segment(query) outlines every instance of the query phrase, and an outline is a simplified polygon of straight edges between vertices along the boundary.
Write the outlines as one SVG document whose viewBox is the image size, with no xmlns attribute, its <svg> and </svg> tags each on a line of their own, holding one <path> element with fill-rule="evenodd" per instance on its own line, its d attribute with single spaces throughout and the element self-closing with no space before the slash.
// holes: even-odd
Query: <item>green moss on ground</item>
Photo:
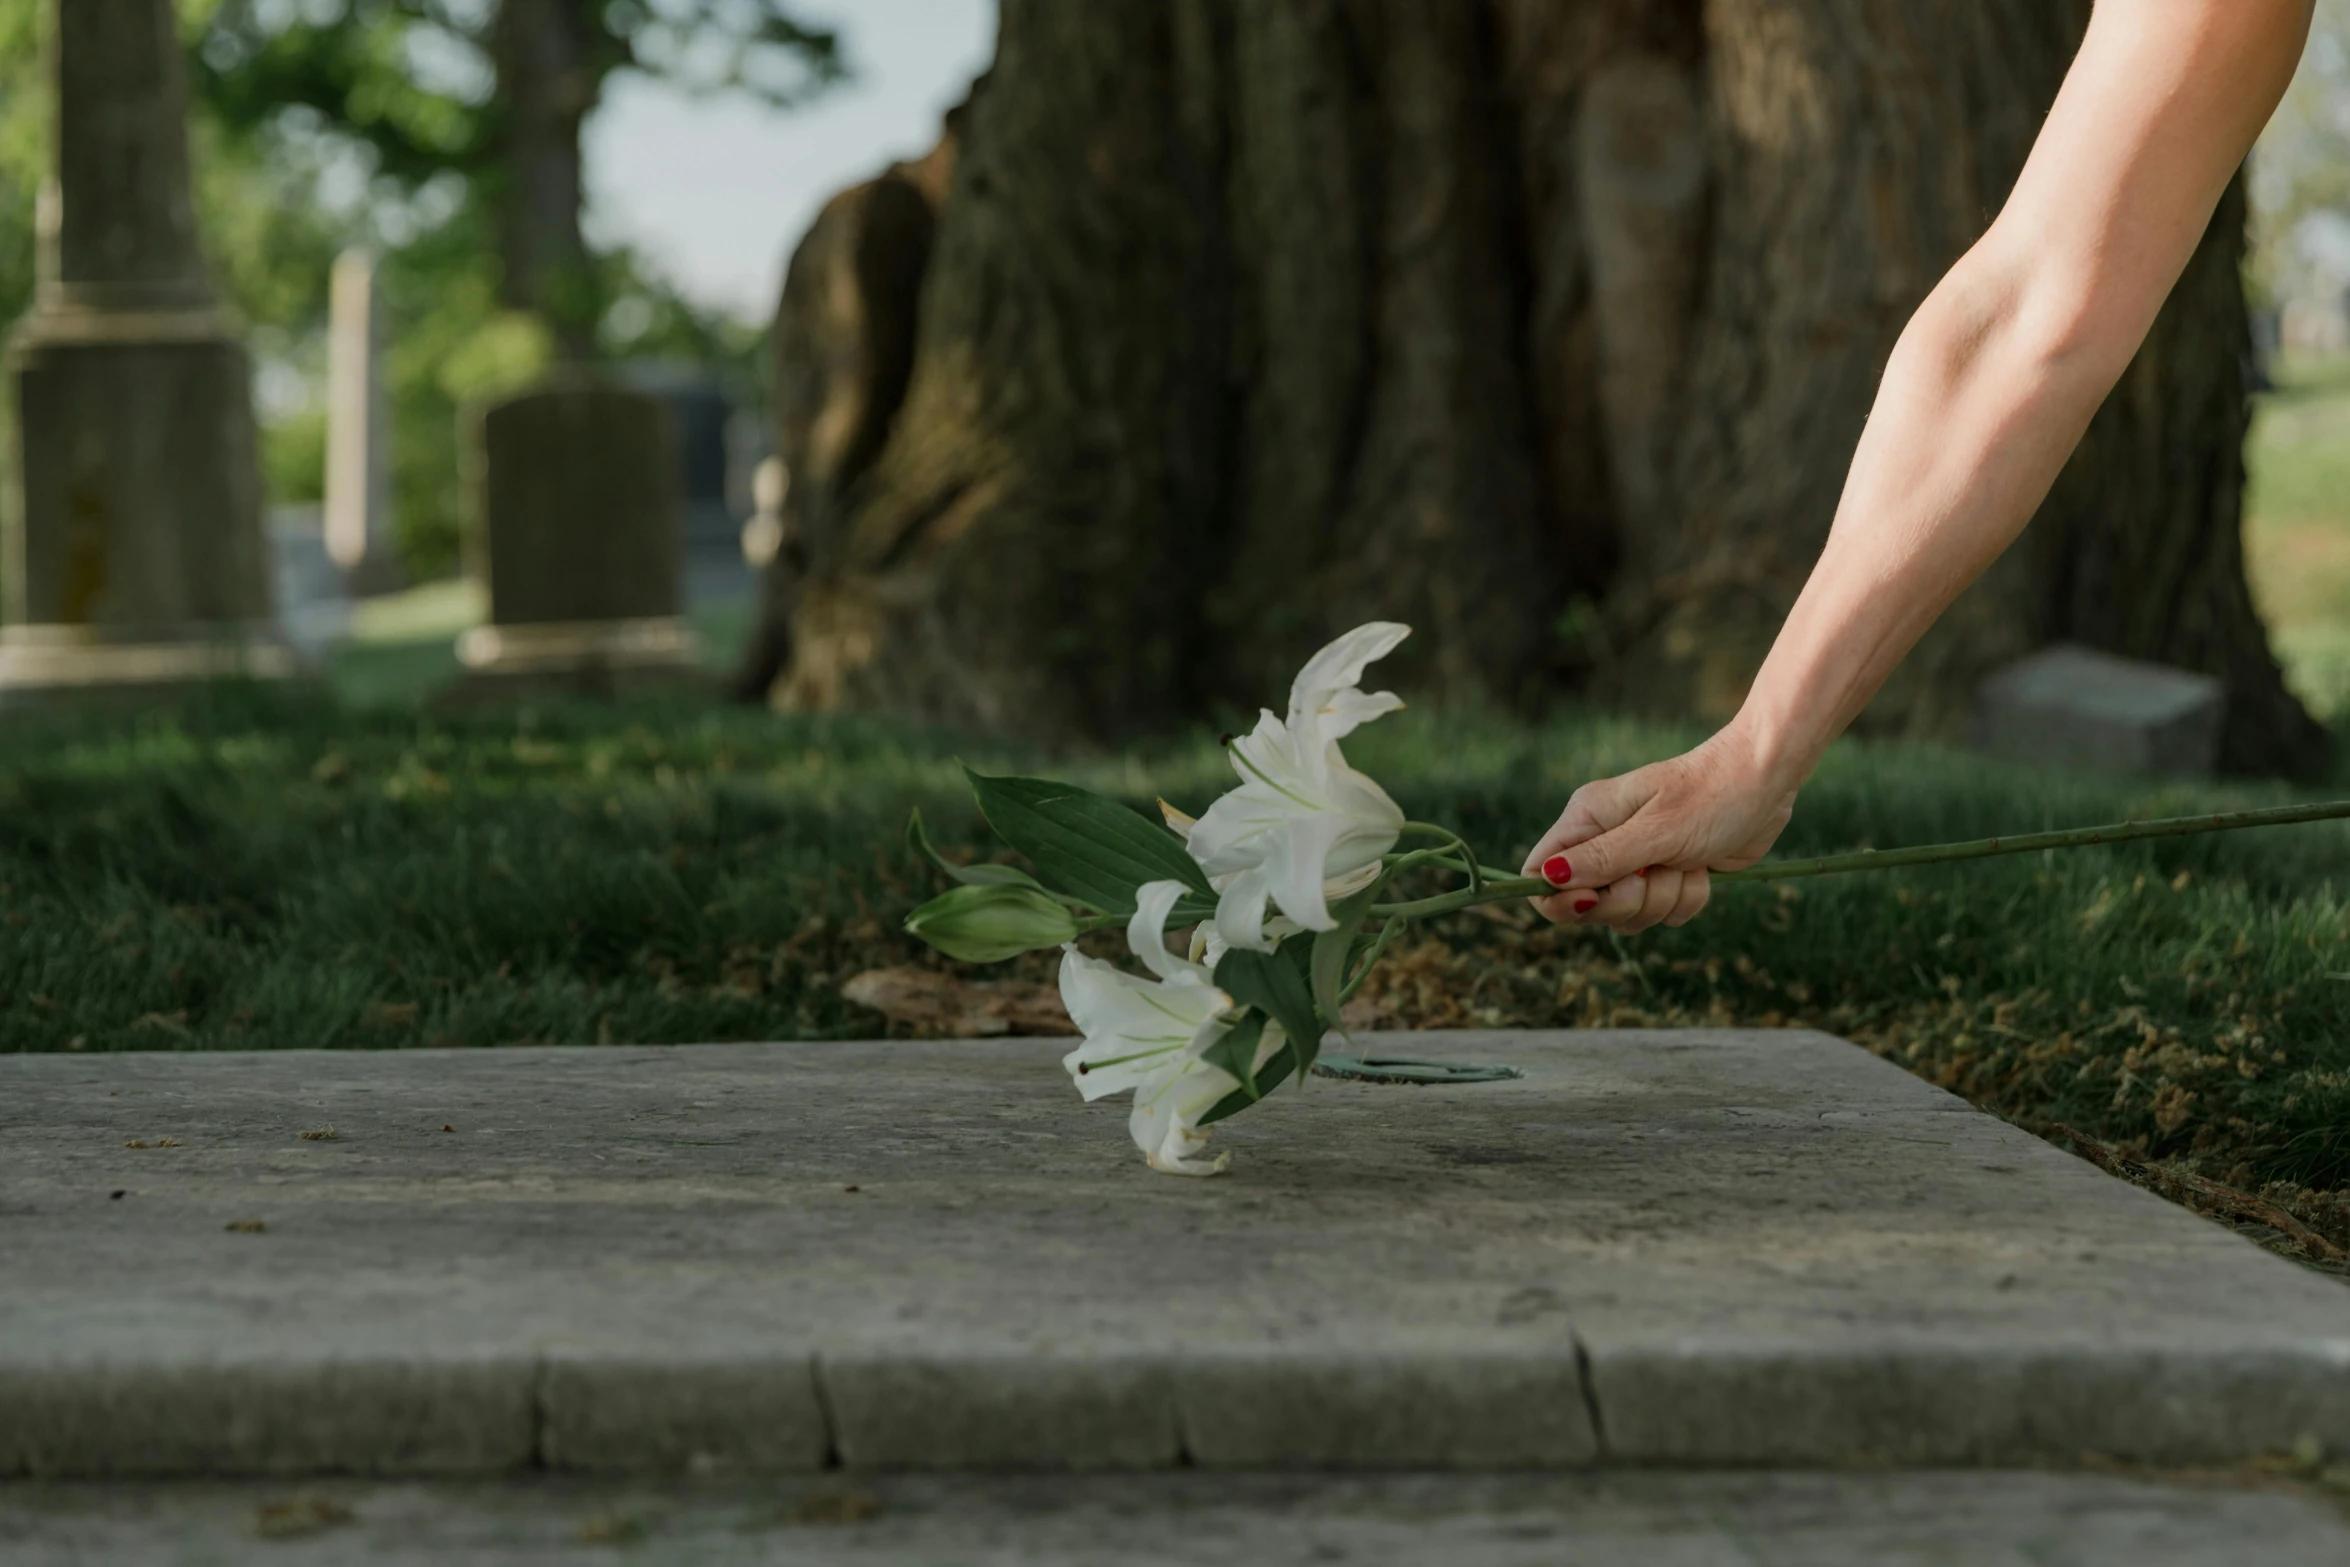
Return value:
<svg viewBox="0 0 2350 1567">
<path fill-rule="evenodd" d="M 1229 778 L 1208 733 L 1120 757 L 1061 761 L 893 725 L 666 703 L 441 719 L 299 694 L 230 691 L 147 716 L 13 716 L 0 726 L 0 1046 L 13 1050 L 459 1046 L 862 1036 L 886 1029 L 837 993 L 849 975 L 890 963 L 944 966 L 895 927 L 931 886 L 900 848 L 906 812 L 919 805 L 941 843 L 992 853 L 955 765 L 1056 772 L 1143 805 L 1158 793 L 1199 809 Z M 2029 1127 L 2057 1122 L 2247 1187 L 2350 1188 L 2350 830 L 2328 824 L 1772 887 L 1727 889 L 1696 925 L 1632 939 L 1550 929 L 1513 910 L 1461 915 L 1402 948 L 1367 992 L 1383 1018 L 1407 1026 L 1801 1024 L 1830 1028 Z M 2186 786 L 2063 778 L 2010 769 L 1936 748 L 1856 743 L 1837 749 L 1799 806 L 1786 853 L 1879 847 L 2289 800 L 2282 786 Z M 1570 714 L 1542 727 L 1406 713 L 1363 732 L 1349 749 L 1418 818 L 1455 823 L 1497 858 L 1520 853 L 1578 781 L 1673 750 L 1690 736 L 1669 728 Z M 1011 971 L 1043 979 L 1051 962 L 1033 955 Z"/>
</svg>

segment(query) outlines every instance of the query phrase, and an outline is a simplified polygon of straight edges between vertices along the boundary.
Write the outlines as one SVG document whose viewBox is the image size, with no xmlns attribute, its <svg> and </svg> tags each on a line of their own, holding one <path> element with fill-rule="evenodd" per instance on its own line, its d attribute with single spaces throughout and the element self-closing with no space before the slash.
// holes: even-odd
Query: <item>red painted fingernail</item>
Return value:
<svg viewBox="0 0 2350 1567">
<path fill-rule="evenodd" d="M 1554 885 L 1563 885 L 1572 878 L 1571 865 L 1564 855 L 1554 855 L 1543 863 L 1542 870 L 1544 877 Z"/>
<path fill-rule="evenodd" d="M 1595 898 L 1577 899 L 1574 904 L 1574 910 L 1578 915 L 1587 914 L 1597 907 L 1599 901 Z"/>
<path fill-rule="evenodd" d="M 1642 868 L 1636 871 L 1636 875 L 1641 878 L 1646 878 L 1649 873 L 1648 868 Z"/>
</svg>

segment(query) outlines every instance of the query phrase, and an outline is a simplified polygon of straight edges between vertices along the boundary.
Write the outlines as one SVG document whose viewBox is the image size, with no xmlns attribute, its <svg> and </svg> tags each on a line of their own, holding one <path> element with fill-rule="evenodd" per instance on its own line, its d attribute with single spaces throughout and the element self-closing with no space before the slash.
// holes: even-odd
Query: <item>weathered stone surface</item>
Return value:
<svg viewBox="0 0 2350 1567">
<path fill-rule="evenodd" d="M 165 308 L 209 305 L 192 199 L 185 127 L 189 101 L 175 9 L 169 0 L 59 0 L 55 6 L 54 60 L 59 106 L 55 152 L 59 197 L 47 292 L 94 306 Z"/>
<path fill-rule="evenodd" d="M 392 532 L 391 431 L 382 364 L 384 332 L 373 257 L 355 249 L 337 257 L 331 276 L 328 357 L 328 444 L 322 524 L 327 550 L 355 592 L 382 592 L 398 584 L 399 572 Z"/>
<path fill-rule="evenodd" d="M 1977 749 L 2018 759 L 2109 772 L 2207 777 L 2214 771 L 2225 717 L 2225 686 L 2217 677 L 2125 658 L 2074 645 L 2057 645 L 2023 658 L 1989 677 L 1979 690 L 1973 735 Z"/>
<path fill-rule="evenodd" d="M 1586 1463 L 2074 1464 L 2090 1453 L 2163 1463 L 2232 1461 L 2309 1442 L 2350 1451 L 2350 1293 L 1986 1116 L 1850 1045 L 1808 1032 L 1617 1032 L 1390 1036 L 1378 1051 L 1510 1063 L 1524 1078 L 1450 1089 L 1316 1080 L 1219 1130 L 1237 1157 L 1227 1178 L 1190 1182 L 1149 1173 L 1126 1141 L 1123 1104 L 1077 1102 L 1047 1041 L 237 1055 L 0 1056 L 0 1475 L 503 1471 L 519 1464 L 643 1473 L 850 1467 L 1555 1467 Z"/>
<path fill-rule="evenodd" d="M 7 581 L 11 630 L 40 628 L 100 641 L 160 641 L 199 637 L 207 627 L 235 628 L 267 622 L 271 604 L 260 520 L 260 491 L 246 354 L 234 341 L 113 344 L 46 341 L 36 316 L 14 354 L 23 522 L 11 531 Z"/>
<path fill-rule="evenodd" d="M 632 1560 L 673 1564 L 916 1567 L 1193 1567 L 1199 1562 L 1336 1562 L 1355 1567 L 1778 1567 L 2335 1567 L 2350 1556 L 2350 1524 L 2325 1496 L 2264 1485 L 2002 1472 L 1800 1473 L 1746 1471 L 1524 1475 L 987 1477 L 837 1476 L 748 1484 L 653 1485 L 551 1480 L 417 1484 L 351 1482 L 0 1485 L 0 1555 L 14 1567 L 78 1567 L 92 1562 L 261 1560 L 301 1567 L 537 1566 L 552 1561 Z"/>
<path fill-rule="evenodd" d="M 13 337 L 6 360 L 17 413 L 8 493 L 0 502 L 0 699 L 289 672 L 293 661 L 271 624 L 269 574 L 247 356 L 216 308 L 198 249 L 187 166 L 185 75 L 170 0 L 81 0 L 55 7 L 56 183 L 42 210 L 41 274 L 34 307 Z"/>
<path fill-rule="evenodd" d="M 487 584 L 491 623 L 468 633 L 458 649 L 465 664 L 480 676 L 592 680 L 618 672 L 680 669 L 693 664 L 696 643 L 680 618 L 682 547 L 675 434 L 669 412 L 657 397 L 568 371 L 551 383 L 480 410 L 473 434 L 477 496 L 476 568 Z"/>
</svg>

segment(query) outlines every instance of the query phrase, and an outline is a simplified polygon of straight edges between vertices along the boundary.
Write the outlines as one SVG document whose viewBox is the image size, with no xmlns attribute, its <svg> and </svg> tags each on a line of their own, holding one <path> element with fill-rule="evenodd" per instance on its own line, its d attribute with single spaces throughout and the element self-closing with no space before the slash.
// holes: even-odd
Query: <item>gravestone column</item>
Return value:
<svg viewBox="0 0 2350 1567">
<path fill-rule="evenodd" d="M 390 531 L 391 519 L 388 409 L 382 375 L 383 334 L 373 258 L 361 250 L 340 255 L 332 269 L 328 355 L 328 444 L 323 515 L 326 551 L 354 593 L 386 592 L 399 584 Z"/>
<path fill-rule="evenodd" d="M 473 568 L 487 584 L 491 623 L 466 632 L 457 649 L 476 687 L 550 685 L 601 694 L 646 680 L 659 681 L 691 673 L 697 662 L 696 639 L 680 617 L 683 537 L 677 483 L 677 440 L 672 417 L 660 399 L 574 370 L 478 413 L 470 439 L 477 516 Z"/>
<path fill-rule="evenodd" d="M 282 676 L 293 662 L 273 627 L 248 359 L 209 286 L 198 244 L 187 162 L 185 73 L 171 0 L 62 0 L 52 8 L 51 64 L 56 91 L 55 177 L 40 206 L 42 271 L 35 302 L 6 353 L 17 411 L 11 479 L 0 530 L 0 701 L 105 688 L 154 687 L 231 675 Z"/>
</svg>

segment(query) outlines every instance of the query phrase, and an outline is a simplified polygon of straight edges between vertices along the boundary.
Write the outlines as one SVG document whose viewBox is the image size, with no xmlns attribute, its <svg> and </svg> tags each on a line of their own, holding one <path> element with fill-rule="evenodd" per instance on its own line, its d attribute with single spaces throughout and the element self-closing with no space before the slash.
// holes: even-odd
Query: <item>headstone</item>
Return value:
<svg viewBox="0 0 2350 1567">
<path fill-rule="evenodd" d="M 282 635 L 306 663 L 319 664 L 349 633 L 354 609 L 344 573 L 330 553 L 319 506 L 297 505 L 272 508 L 267 522 L 272 564 L 273 592 Z"/>
<path fill-rule="evenodd" d="M 551 683 L 600 692 L 642 676 L 673 675 L 693 668 L 697 651 L 693 634 L 680 618 L 682 573 L 675 436 L 669 412 L 658 398 L 571 372 L 541 387 L 490 406 L 479 414 L 472 439 L 476 501 L 475 570 L 487 586 L 491 622 L 466 633 L 459 643 L 459 658 L 478 680 Z"/>
<path fill-rule="evenodd" d="M 332 272 L 328 361 L 328 443 L 324 517 L 325 549 L 354 592 L 387 592 L 399 582 L 392 540 L 388 407 L 381 370 L 383 336 L 373 257 L 353 250 L 338 257 Z"/>
<path fill-rule="evenodd" d="M 2209 675 L 2121 657 L 2078 646 L 2059 643 L 2017 661 L 1987 679 L 1978 690 L 1973 735 L 1977 750 L 2017 759 L 2097 771 L 2189 777 L 2210 777 L 2216 765 L 2225 701 L 2224 683 Z"/>
<path fill-rule="evenodd" d="M 657 397 L 669 412 L 676 438 L 675 479 L 680 506 L 684 601 L 691 606 L 748 596 L 755 582 L 740 558 L 740 514 L 732 502 L 734 402 L 721 380 L 698 365 L 646 360 L 625 366 L 618 371 L 622 384 Z"/>
<path fill-rule="evenodd" d="M 185 72 L 171 0 L 63 0 L 54 7 L 52 67 L 57 106 L 54 180 L 42 201 L 37 298 L 6 354 L 18 412 L 0 545 L 0 701 L 111 688 L 152 688 L 231 675 L 275 677 L 294 667 L 273 623 L 248 356 L 216 304 L 198 247 L 187 160 Z"/>
</svg>

